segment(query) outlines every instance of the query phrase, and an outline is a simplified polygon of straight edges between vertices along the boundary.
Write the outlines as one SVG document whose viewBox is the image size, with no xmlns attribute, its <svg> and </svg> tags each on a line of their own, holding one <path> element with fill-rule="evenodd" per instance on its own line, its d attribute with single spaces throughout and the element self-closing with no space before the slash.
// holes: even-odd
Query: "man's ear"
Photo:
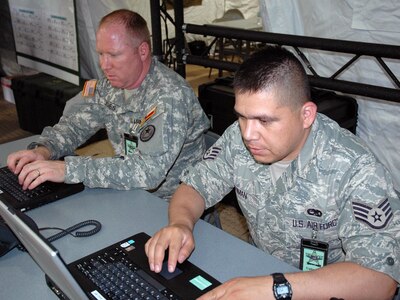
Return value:
<svg viewBox="0 0 400 300">
<path fill-rule="evenodd" d="M 143 42 L 139 45 L 138 50 L 138 51 L 142 61 L 146 60 L 150 54 L 150 47 L 148 43 L 147 42 Z"/>
<path fill-rule="evenodd" d="M 303 126 L 304 129 L 310 128 L 314 121 L 316 117 L 317 113 L 317 105 L 313 102 L 309 101 L 304 104 L 302 108 Z"/>
</svg>

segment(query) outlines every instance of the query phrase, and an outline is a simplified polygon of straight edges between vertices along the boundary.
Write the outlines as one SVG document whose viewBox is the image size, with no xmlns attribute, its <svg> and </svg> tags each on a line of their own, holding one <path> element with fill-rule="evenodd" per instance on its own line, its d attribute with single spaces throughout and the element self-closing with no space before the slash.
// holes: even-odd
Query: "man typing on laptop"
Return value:
<svg viewBox="0 0 400 300">
<path fill-rule="evenodd" d="M 292 53 L 279 47 L 270 47 L 254 54 L 238 68 L 234 78 L 235 108 L 238 119 L 205 154 L 202 161 L 183 174 L 182 183 L 169 203 L 169 225 L 157 232 L 146 245 L 150 268 L 159 273 L 165 249 L 169 249 L 168 268 L 173 271 L 177 263 L 185 260 L 195 248 L 193 229 L 205 208 L 213 206 L 231 190 L 235 189 L 239 204 L 247 221 L 253 244 L 305 272 L 267 274 L 256 277 L 236 278 L 226 282 L 200 298 L 201 300 L 234 299 L 393 299 L 400 277 L 400 202 L 398 193 L 394 189 L 390 174 L 361 140 L 322 114 L 317 113 L 317 106 L 311 101 L 308 79 L 303 66 Z"/>
<path fill-rule="evenodd" d="M 179 184 L 179 176 L 185 168 L 200 160 L 205 148 L 203 132 L 208 129 L 209 121 L 202 109 L 193 90 L 184 79 L 151 56 L 150 36 L 146 21 L 137 13 L 127 10 L 117 10 L 102 18 L 96 36 L 96 48 L 105 78 L 88 81 L 85 85 L 82 95 L 78 95 L 69 109 L 54 127 L 46 127 L 37 142 L 29 145 L 28 149 L 9 155 L 7 164 L 10 170 L 19 175 L 19 180 L 24 189 L 31 189 L 46 181 L 73 183 L 81 182 L 89 187 L 98 187 L 122 189 L 142 188 L 153 192 L 161 198 L 168 199 Z M 115 157 L 99 158 L 73 156 L 74 150 L 83 143 L 101 128 L 105 128 L 115 153 Z"/>
</svg>

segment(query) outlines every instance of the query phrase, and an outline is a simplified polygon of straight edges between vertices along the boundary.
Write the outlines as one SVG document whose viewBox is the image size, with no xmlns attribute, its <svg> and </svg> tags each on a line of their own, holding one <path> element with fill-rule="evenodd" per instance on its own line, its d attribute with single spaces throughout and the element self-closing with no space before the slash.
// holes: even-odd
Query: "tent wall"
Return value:
<svg viewBox="0 0 400 300">
<path fill-rule="evenodd" d="M 381 44 L 400 45 L 400 1 L 357 0 L 260 0 L 260 8 L 265 30 L 270 32 L 292 34 L 334 39 L 376 43 Z M 357 134 L 365 140 L 379 158 L 391 172 L 395 180 L 396 189 L 400 190 L 400 157 L 398 153 L 400 142 L 400 117 L 400 103 L 384 101 L 365 97 L 357 96 L 359 107 L 359 116 Z M 375 59 L 361 57 L 359 62 L 341 74 L 340 79 L 394 88 L 395 84 L 385 73 Z M 337 70 L 338 66 L 349 59 L 347 55 L 336 53 L 324 53 L 313 51 L 305 51 L 307 57 L 318 73 L 324 76 L 328 76 Z M 386 59 L 385 61 L 398 78 L 400 74 L 400 60 Z"/>
</svg>

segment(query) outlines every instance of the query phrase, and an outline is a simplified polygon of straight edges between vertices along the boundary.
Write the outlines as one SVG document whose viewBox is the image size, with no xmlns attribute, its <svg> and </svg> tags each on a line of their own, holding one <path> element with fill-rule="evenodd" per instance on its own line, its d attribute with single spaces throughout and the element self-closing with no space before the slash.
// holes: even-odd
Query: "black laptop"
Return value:
<svg viewBox="0 0 400 300">
<path fill-rule="evenodd" d="M 1 168 L 0 169 L 0 198 L 4 198 L 16 209 L 23 211 L 29 210 L 48 203 L 61 199 L 76 193 L 80 192 L 84 189 L 84 185 L 81 183 L 76 184 L 56 183 L 47 181 L 32 190 L 23 190 L 21 186 L 18 182 L 18 176 L 13 174 L 6 166 Z"/>
<path fill-rule="evenodd" d="M 53 246 L 39 233 L 27 223 L 25 222 L 21 212 L 12 208 L 4 199 L 0 199 L 0 214 L 14 233 L 46 275 L 46 283 L 60 299 L 93 299 L 97 300 L 112 299 L 189 299 L 195 299 L 219 285 L 219 281 L 188 261 L 178 265 L 175 273 L 169 273 L 166 269 L 166 262 L 164 262 L 162 273 L 157 274 L 149 270 L 147 257 L 144 250 L 144 245 L 150 237 L 144 233 L 139 233 L 120 241 L 94 253 L 67 265 L 62 259 L 57 249 Z"/>
</svg>

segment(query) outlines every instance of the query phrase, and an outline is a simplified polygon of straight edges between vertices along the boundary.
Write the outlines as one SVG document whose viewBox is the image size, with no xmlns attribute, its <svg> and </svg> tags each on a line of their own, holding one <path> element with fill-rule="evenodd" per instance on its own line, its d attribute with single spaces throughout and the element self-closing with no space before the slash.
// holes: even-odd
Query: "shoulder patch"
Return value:
<svg viewBox="0 0 400 300">
<path fill-rule="evenodd" d="M 205 152 L 203 156 L 203 160 L 212 160 L 216 158 L 220 152 L 221 152 L 222 148 L 214 146 L 212 146 Z"/>
<path fill-rule="evenodd" d="M 82 92 L 82 96 L 86 97 L 90 97 L 94 96 L 96 88 L 97 82 L 96 78 L 85 82 Z"/>
<path fill-rule="evenodd" d="M 367 205 L 357 202 L 352 202 L 352 207 L 355 219 L 359 221 L 364 223 L 374 229 L 381 229 L 385 227 L 389 222 L 393 216 L 393 213 L 388 199 L 384 199 L 375 207 L 371 207 Z"/>
</svg>

